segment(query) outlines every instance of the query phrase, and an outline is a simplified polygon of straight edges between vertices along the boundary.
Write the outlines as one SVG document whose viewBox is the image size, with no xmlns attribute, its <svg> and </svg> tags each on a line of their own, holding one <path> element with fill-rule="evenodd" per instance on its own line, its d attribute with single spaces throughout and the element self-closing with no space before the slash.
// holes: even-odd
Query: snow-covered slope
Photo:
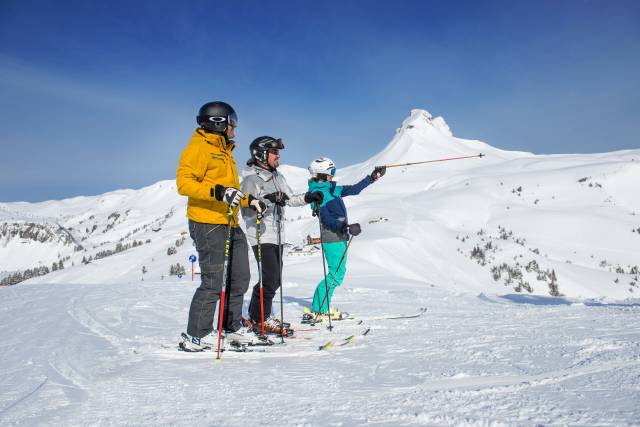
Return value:
<svg viewBox="0 0 640 427">
<path fill-rule="evenodd" d="M 95 267 L 81 263 L 83 259 L 94 258 L 110 251 L 116 251 L 116 247 L 136 246 L 136 256 L 147 251 L 141 247 L 152 243 L 154 250 L 167 249 L 166 243 L 181 238 L 180 234 L 174 235 L 179 228 L 184 228 L 185 200 L 176 193 L 175 181 L 159 182 L 139 190 L 120 190 L 98 196 L 80 197 L 58 201 L 50 201 L 39 203 L 8 203 L 0 205 L 0 258 L 0 270 L 9 271 L 20 270 L 62 261 L 65 269 L 61 277 L 76 278 L 80 280 L 88 274 L 85 270 Z M 27 232 L 35 226 L 55 230 L 56 234 L 40 240 L 29 238 Z M 5 233 L 3 227 L 12 229 Z M 58 236 L 64 236 L 64 241 Z"/>
<path fill-rule="evenodd" d="M 634 182 L 640 182 L 640 150 L 600 154 L 537 156 L 533 154 L 500 150 L 482 142 L 455 138 L 445 120 L 422 110 L 413 110 L 386 148 L 363 163 L 338 169 L 337 181 L 342 184 L 356 183 L 377 165 L 392 165 L 425 160 L 485 154 L 485 157 L 388 169 L 386 176 L 356 197 L 346 198 L 351 222 L 361 222 L 364 232 L 355 241 L 351 255 L 364 274 L 388 273 L 463 291 L 498 293 L 523 292 L 544 295 L 564 295 L 581 298 L 608 297 L 623 299 L 637 295 L 640 252 L 640 201 L 634 192 Z M 194 250 L 186 233 L 185 199 L 177 195 L 173 181 L 164 181 L 139 190 L 123 190 L 96 196 L 33 204 L 13 203 L 0 205 L 4 225 L 40 223 L 66 232 L 66 244 L 56 237 L 43 242 L 2 236 L 0 248 L 0 270 L 7 272 L 63 260 L 66 269 L 31 280 L 42 282 L 69 283 L 157 280 L 167 276 L 170 266 L 179 263 L 188 268 L 186 260 Z M 288 210 L 287 241 L 299 246 L 307 235 L 317 235 L 317 222 L 306 207 Z M 280 167 L 296 192 L 306 191 L 306 170 L 287 165 Z M 80 262 L 101 252 L 125 248 L 136 243 L 141 245 L 86 265 Z M 166 255 L 172 246 L 176 248 L 175 255 Z"/>
<path fill-rule="evenodd" d="M 187 234 L 184 199 L 176 194 L 174 181 L 163 181 L 139 190 L 121 190 L 98 196 L 36 203 L 0 203 L 0 280 L 11 272 L 62 263 L 65 268 L 0 290 L 0 337 L 3 359 L 0 375 L 0 425 L 394 425 L 467 426 L 554 425 L 638 425 L 640 393 L 640 301 L 637 296 L 640 237 L 639 202 L 634 188 L 639 179 L 640 150 L 601 154 L 541 156 L 499 150 L 481 142 L 455 138 L 445 120 L 415 109 L 385 149 L 364 163 L 338 169 L 340 184 L 355 183 L 376 166 L 485 153 L 487 157 L 388 169 L 386 176 L 358 196 L 346 198 L 351 222 L 360 222 L 364 232 L 350 244 L 347 280 L 336 292 L 332 303 L 363 321 L 334 322 L 334 331 L 298 324 L 323 271 L 319 251 L 290 249 L 284 260 L 284 316 L 297 330 L 297 337 L 260 353 L 224 353 L 222 363 L 214 363 L 212 353 L 189 354 L 176 351 L 178 336 L 185 328 L 189 304 L 198 283 L 191 280 L 188 256 L 196 253 Z M 318 222 L 305 207 L 287 211 L 287 241 L 299 247 L 307 235 L 318 236 Z M 285 165 L 281 169 L 297 193 L 306 190 L 306 170 Z M 429 308 L 421 318 L 399 320 L 380 319 L 386 315 L 415 312 L 420 306 Z M 343 346 L 346 336 L 370 332 Z M 168 275 L 179 266 L 187 271 L 182 277 Z M 335 343 L 327 352 L 317 349 L 331 340 Z"/>
<path fill-rule="evenodd" d="M 187 280 L 85 285 L 81 284 L 34 284 L 0 288 L 0 312 L 3 359 L 0 374 L 0 425 L 205 425 L 228 426 L 289 425 L 319 426 L 410 425 L 446 426 L 595 425 L 638 425 L 639 409 L 640 348 L 639 303 L 630 301 L 624 304 L 574 303 L 567 299 L 512 295 L 505 298 L 459 294 L 395 276 L 362 277 L 358 262 L 347 283 L 336 291 L 335 304 L 364 318 L 362 326 L 353 321 L 335 322 L 333 334 L 322 327 L 297 332 L 298 337 L 259 353 L 223 353 L 222 363 L 215 363 L 213 353 L 192 354 L 176 351 L 176 342 L 185 325 L 189 304 L 196 285 Z M 301 330 L 298 320 L 313 291 L 309 277 L 319 279 L 320 261 L 315 257 L 313 271 L 301 264 L 288 263 L 285 282 L 285 318 Z M 373 320 L 378 315 L 412 312 L 422 305 L 429 309 L 420 319 Z M 344 338 L 371 328 L 368 334 L 343 347 Z M 327 351 L 318 351 L 319 346 L 335 339 L 335 345 Z"/>
</svg>

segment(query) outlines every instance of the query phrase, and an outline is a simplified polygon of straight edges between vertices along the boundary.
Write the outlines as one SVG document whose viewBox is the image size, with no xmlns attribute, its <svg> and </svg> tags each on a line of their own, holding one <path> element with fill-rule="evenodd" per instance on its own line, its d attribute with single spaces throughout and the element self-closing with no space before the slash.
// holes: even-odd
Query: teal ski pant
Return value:
<svg viewBox="0 0 640 427">
<path fill-rule="evenodd" d="M 334 289 L 342 284 L 346 271 L 347 254 L 345 252 L 347 245 L 347 241 L 341 242 L 324 243 L 322 244 L 327 264 L 327 269 L 326 286 L 324 277 L 321 279 L 316 288 L 313 299 L 313 311 L 317 313 L 327 313 L 328 309 Z M 329 290 L 327 294 L 327 286 Z"/>
</svg>

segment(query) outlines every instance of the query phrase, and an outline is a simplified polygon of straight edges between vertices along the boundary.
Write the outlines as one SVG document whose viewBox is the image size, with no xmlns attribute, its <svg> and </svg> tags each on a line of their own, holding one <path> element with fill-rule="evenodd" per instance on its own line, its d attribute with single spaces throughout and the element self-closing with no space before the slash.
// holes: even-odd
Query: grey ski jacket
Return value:
<svg viewBox="0 0 640 427">
<path fill-rule="evenodd" d="M 276 170 L 272 171 L 261 168 L 258 165 L 248 166 L 244 169 L 244 178 L 241 185 L 241 191 L 252 195 L 264 201 L 267 206 L 267 208 L 261 222 L 261 244 L 267 243 L 278 244 L 277 227 L 275 212 L 276 205 L 263 198 L 265 195 L 280 191 L 287 194 L 289 198 L 285 204 L 288 206 L 296 207 L 305 205 L 304 197 L 305 193 L 295 195 L 287 183 L 285 177 Z M 241 213 L 246 225 L 246 234 L 251 246 L 257 246 L 257 240 L 256 215 L 255 210 L 247 208 L 242 208 Z M 286 207 L 282 207 L 280 210 L 282 216 L 281 221 L 281 243 L 284 244 L 285 240 L 284 220 Z"/>
</svg>

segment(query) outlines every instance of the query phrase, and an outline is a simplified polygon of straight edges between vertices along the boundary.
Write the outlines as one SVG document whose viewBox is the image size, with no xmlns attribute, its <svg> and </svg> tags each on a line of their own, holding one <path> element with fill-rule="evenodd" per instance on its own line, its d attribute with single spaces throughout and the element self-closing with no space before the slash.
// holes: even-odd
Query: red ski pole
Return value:
<svg viewBox="0 0 640 427">
<path fill-rule="evenodd" d="M 471 156 L 467 156 L 447 158 L 439 159 L 424 161 L 408 163 L 387 165 L 383 167 L 389 168 L 396 167 L 408 166 L 420 164 L 439 162 L 449 161 L 456 160 L 474 158 L 481 158 L 485 156 L 485 154 L 481 153 L 480 154 Z"/>
<path fill-rule="evenodd" d="M 228 275 L 227 273 L 229 258 L 231 238 L 231 224 L 233 213 L 233 209 L 230 205 L 227 212 L 228 224 L 227 236 L 225 244 L 225 250 L 223 267 L 222 278 L 222 287 L 220 296 L 219 311 L 218 317 L 219 321 L 217 349 L 216 363 L 220 361 L 221 347 L 221 340 L 222 334 L 224 313 L 226 284 Z"/>
</svg>

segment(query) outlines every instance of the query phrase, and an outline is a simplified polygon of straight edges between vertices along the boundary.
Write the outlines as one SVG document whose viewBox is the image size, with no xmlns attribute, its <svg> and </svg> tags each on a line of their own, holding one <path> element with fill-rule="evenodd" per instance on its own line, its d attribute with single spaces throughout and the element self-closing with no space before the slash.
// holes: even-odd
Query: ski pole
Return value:
<svg viewBox="0 0 640 427">
<path fill-rule="evenodd" d="M 481 153 L 477 155 L 458 157 L 438 159 L 425 161 L 415 162 L 400 164 L 395 164 L 382 166 L 388 168 L 396 167 L 409 166 L 428 163 L 440 162 L 456 160 L 474 158 L 481 158 L 485 156 L 485 154 Z"/>
<path fill-rule="evenodd" d="M 220 361 L 221 347 L 221 340 L 223 324 L 225 300 L 225 292 L 228 273 L 227 272 L 229 259 L 231 238 L 231 223 L 233 215 L 233 209 L 230 205 L 227 211 L 228 223 L 227 235 L 225 243 L 225 250 L 222 277 L 222 287 L 220 297 L 218 320 L 219 320 L 217 351 L 216 363 Z"/>
<path fill-rule="evenodd" d="M 323 267 L 324 278 L 325 288 L 325 299 L 322 301 L 326 300 L 327 302 L 328 317 L 329 323 L 328 330 L 332 331 L 331 317 L 330 310 L 330 302 L 328 296 L 329 289 L 327 285 L 327 271 L 325 263 L 324 245 L 323 238 L 322 229 L 322 225 L 320 211 L 320 207 L 316 203 L 316 214 L 318 217 L 319 221 L 321 248 Z M 319 309 L 322 310 L 322 303 Z"/>
<path fill-rule="evenodd" d="M 262 336 L 265 336 L 264 313 L 263 281 L 262 264 L 261 241 L 261 219 L 259 215 L 256 215 L 257 239 L 257 259 L 259 275 L 260 304 L 261 320 L 261 330 Z"/>
<path fill-rule="evenodd" d="M 280 205 L 276 204 L 275 208 L 277 221 L 276 222 L 277 226 L 278 258 L 278 282 L 280 286 L 280 300 L 281 322 L 280 329 L 281 343 L 284 343 L 284 317 L 283 304 L 282 263 L 281 231 L 281 209 Z"/>
<path fill-rule="evenodd" d="M 335 282 L 337 272 L 339 271 L 345 257 L 352 241 L 354 236 L 352 234 L 349 239 L 348 243 L 345 249 L 337 267 L 333 274 L 332 279 L 330 286 L 331 287 L 332 287 L 334 282 Z M 328 291 L 325 295 L 325 298 L 320 305 L 322 307 L 328 295 Z M 329 317 L 331 317 L 331 313 L 329 313 Z"/>
</svg>

